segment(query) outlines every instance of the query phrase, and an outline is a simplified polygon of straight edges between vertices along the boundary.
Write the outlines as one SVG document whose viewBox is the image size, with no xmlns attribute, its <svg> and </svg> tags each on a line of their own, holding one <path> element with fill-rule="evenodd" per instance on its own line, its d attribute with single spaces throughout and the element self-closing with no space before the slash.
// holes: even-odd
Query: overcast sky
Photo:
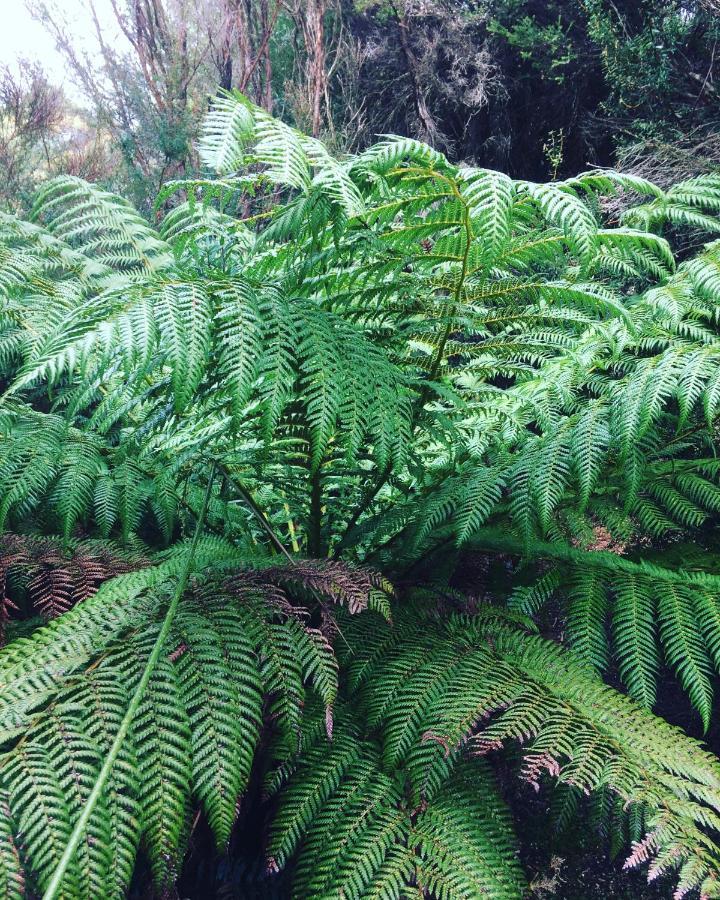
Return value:
<svg viewBox="0 0 720 900">
<path fill-rule="evenodd" d="M 0 26 L 0 62 L 16 68 L 22 58 L 40 61 L 53 82 L 63 85 L 69 95 L 76 99 L 80 99 L 69 77 L 63 57 L 56 49 L 52 38 L 40 23 L 35 20 L 28 11 L 24 0 L 0 0 L 2 19 Z M 87 10 L 86 0 L 51 0 L 55 6 L 62 10 L 77 40 L 91 48 L 95 47 L 93 26 Z M 110 0 L 95 0 L 95 7 L 101 22 L 107 23 L 109 32 L 115 32 Z"/>
</svg>

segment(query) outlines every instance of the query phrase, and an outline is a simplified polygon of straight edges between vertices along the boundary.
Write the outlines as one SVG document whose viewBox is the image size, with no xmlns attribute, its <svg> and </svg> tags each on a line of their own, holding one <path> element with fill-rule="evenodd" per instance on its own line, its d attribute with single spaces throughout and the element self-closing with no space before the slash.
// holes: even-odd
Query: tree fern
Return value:
<svg viewBox="0 0 720 900">
<path fill-rule="evenodd" d="M 30 221 L 0 216 L 0 528 L 0 625 L 11 639 L 18 619 L 24 632 L 0 650 L 0 884 L 6 894 L 124 897 L 143 853 L 158 893 L 172 892 L 198 815 L 224 853 L 248 802 L 265 823 L 268 868 L 290 873 L 295 897 L 515 897 L 525 890 L 513 827 L 496 782 L 495 758 L 532 788 L 553 794 L 563 825 L 587 804 L 602 836 L 653 877 L 672 873 L 679 895 L 718 896 L 720 787 L 717 761 L 695 742 L 651 714 L 669 669 L 708 728 L 720 655 L 720 580 L 712 534 L 720 511 L 720 468 L 714 454 L 718 397 L 718 245 L 675 263 L 677 229 L 716 229 L 717 185 L 710 177 L 661 191 L 644 180 L 600 170 L 544 186 L 456 164 L 423 143 L 390 135 L 359 155 L 342 158 L 234 94 L 214 101 L 199 149 L 207 174 L 163 190 L 154 228 L 122 199 L 76 178 L 60 178 L 41 189 Z M 618 227 L 605 221 L 603 196 L 618 191 L 645 196 Z M 616 672 L 632 700 L 602 684 L 604 672 Z"/>
</svg>

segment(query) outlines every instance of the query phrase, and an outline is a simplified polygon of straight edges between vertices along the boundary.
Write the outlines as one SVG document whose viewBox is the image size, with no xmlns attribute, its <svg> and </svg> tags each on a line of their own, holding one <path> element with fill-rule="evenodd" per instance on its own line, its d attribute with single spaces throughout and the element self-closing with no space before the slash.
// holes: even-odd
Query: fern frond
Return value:
<svg viewBox="0 0 720 900">
<path fill-rule="evenodd" d="M 79 178 L 68 176 L 61 176 L 47 183 L 38 193 L 33 210 L 33 217 L 43 222 L 51 233 L 59 239 L 77 247 L 87 256 L 94 257 L 112 269 L 121 272 L 163 269 L 171 262 L 171 256 L 168 247 L 133 208 L 127 201 Z"/>
<path fill-rule="evenodd" d="M 215 97 L 203 124 L 203 132 L 199 147 L 199 152 L 203 164 L 219 175 L 229 174 L 239 169 L 243 163 L 245 147 L 254 134 L 254 119 L 248 105 L 240 95 L 227 93 Z"/>
<path fill-rule="evenodd" d="M 528 182 L 522 185 L 527 194 L 537 205 L 543 216 L 551 223 L 562 229 L 566 238 L 584 262 L 588 261 L 594 253 L 597 241 L 598 226 L 588 207 L 573 194 L 552 185 L 541 185 Z"/>
</svg>

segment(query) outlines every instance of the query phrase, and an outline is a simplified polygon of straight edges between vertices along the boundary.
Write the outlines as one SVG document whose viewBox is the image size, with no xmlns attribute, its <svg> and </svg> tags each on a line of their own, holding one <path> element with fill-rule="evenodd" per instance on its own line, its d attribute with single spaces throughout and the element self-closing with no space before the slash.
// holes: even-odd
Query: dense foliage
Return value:
<svg viewBox="0 0 720 900">
<path fill-rule="evenodd" d="M 127 202 L 77 178 L 60 177 L 42 187 L 28 220 L 5 214 L 0 222 L 0 525 L 0 622 L 9 639 L 0 656 L 0 891 L 6 896 L 120 897 L 126 895 L 140 847 L 159 895 L 171 894 L 198 817 L 210 826 L 219 851 L 228 845 L 243 795 L 267 828 L 265 868 L 288 873 L 296 897 L 520 898 L 525 888 L 514 827 L 496 777 L 499 765 L 555 798 L 553 817 L 563 827 L 587 806 L 631 866 L 665 878 L 675 896 L 720 897 L 720 764 L 701 744 L 654 714 L 658 679 L 676 678 L 705 729 L 713 716 L 715 676 L 720 669 L 720 573 L 713 535 L 720 507 L 720 466 L 714 452 L 719 392 L 720 243 L 678 264 L 663 231 L 716 229 L 720 179 L 701 177 L 664 192 L 645 180 L 600 169 L 549 184 L 515 181 L 493 170 L 456 166 L 426 144 L 392 136 L 344 160 L 236 95 L 224 95 L 206 120 L 201 152 L 208 177 L 169 184 L 158 203 L 171 209 L 154 229 Z M 607 223 L 604 197 L 620 191 L 628 209 L 622 222 Z"/>
<path fill-rule="evenodd" d="M 341 150 L 361 151 L 387 132 L 423 140 L 453 159 L 500 169 L 516 177 L 540 180 L 573 174 L 592 164 L 641 172 L 664 187 L 720 166 L 717 49 L 720 31 L 718 0 L 423 0 L 132 0 L 100 4 L 76 0 L 84 16 L 69 16 L 67 0 L 27 0 L 27 5 L 55 41 L 67 67 L 72 98 L 64 98 L 37 67 L 20 66 L 19 75 L 0 68 L 0 204 L 16 210 L 40 180 L 61 172 L 76 174 L 123 194 L 147 215 L 164 182 L 200 171 L 195 144 L 208 99 L 220 87 L 239 89 L 271 113 Z"/>
</svg>

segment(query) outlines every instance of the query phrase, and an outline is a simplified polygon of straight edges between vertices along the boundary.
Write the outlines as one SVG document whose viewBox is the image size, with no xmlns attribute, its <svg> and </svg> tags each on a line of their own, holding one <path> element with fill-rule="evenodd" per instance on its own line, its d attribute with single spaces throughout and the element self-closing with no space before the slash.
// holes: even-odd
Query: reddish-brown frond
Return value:
<svg viewBox="0 0 720 900">
<path fill-rule="evenodd" d="M 54 618 L 91 596 L 104 581 L 146 565 L 146 560 L 139 556 L 124 554 L 98 542 L 89 541 L 64 546 L 59 540 L 43 537 L 12 534 L 0 535 L 0 642 L 12 612 L 22 603 L 27 613 L 33 611 L 48 619 Z"/>
</svg>

